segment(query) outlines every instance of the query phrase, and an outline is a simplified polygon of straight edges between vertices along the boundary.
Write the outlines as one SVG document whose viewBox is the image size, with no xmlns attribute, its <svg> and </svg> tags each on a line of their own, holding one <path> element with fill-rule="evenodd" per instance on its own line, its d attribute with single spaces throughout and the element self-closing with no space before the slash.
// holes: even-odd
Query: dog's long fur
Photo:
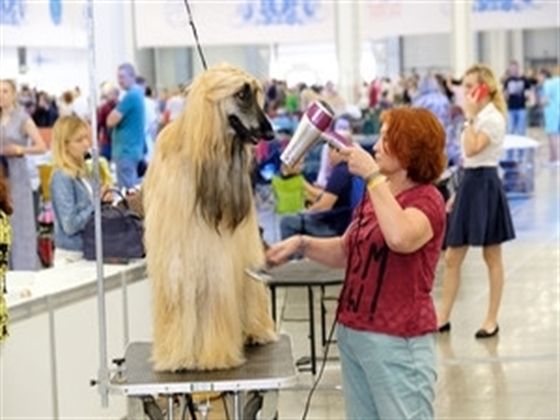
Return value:
<svg viewBox="0 0 560 420">
<path fill-rule="evenodd" d="M 144 182 L 145 234 L 148 274 L 152 284 L 153 298 L 154 341 L 152 358 L 156 371 L 190 369 L 204 370 L 236 367 L 244 362 L 243 347 L 247 342 L 263 344 L 276 339 L 274 324 L 270 315 L 268 293 L 265 286 L 246 275 L 245 269 L 263 266 L 264 252 L 260 237 L 250 181 L 251 145 L 247 139 L 241 139 L 227 118 L 238 113 L 246 127 L 256 134 L 271 127 L 262 110 L 262 90 L 258 82 L 248 74 L 232 66 L 224 64 L 211 68 L 199 76 L 189 88 L 186 109 L 178 119 L 163 130 L 157 140 L 155 153 Z M 239 106 L 244 86 L 253 97 L 252 103 Z"/>
</svg>

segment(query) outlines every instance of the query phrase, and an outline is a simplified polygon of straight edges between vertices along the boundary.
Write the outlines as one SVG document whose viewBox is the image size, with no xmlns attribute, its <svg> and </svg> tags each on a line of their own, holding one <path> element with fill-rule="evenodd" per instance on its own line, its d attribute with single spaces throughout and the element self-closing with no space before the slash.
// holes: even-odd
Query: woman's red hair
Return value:
<svg viewBox="0 0 560 420">
<path fill-rule="evenodd" d="M 396 157 L 403 167 L 407 169 L 408 176 L 412 181 L 425 184 L 436 181 L 442 173 L 446 165 L 447 160 L 444 151 L 446 138 L 444 129 L 435 116 L 429 110 L 420 108 L 395 108 L 382 112 L 381 121 L 388 127 L 383 139 L 383 143 L 388 153 Z"/>
<path fill-rule="evenodd" d="M 12 214 L 13 210 L 11 202 L 11 198 L 8 185 L 7 179 L 4 174 L 3 168 L 0 168 L 0 208 L 5 214 L 10 215 Z"/>
</svg>

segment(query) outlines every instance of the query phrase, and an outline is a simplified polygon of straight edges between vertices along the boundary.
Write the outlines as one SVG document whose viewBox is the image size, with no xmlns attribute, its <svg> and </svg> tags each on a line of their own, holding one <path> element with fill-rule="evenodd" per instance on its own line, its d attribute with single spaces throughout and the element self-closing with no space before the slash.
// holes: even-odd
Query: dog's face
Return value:
<svg viewBox="0 0 560 420">
<path fill-rule="evenodd" d="M 259 96 L 262 95 L 262 90 L 257 86 L 248 82 L 244 82 L 234 94 L 224 99 L 224 108 L 230 125 L 234 132 L 235 139 L 245 143 L 250 143 L 255 144 L 260 140 L 270 141 L 276 136 L 269 120 L 260 105 Z"/>
</svg>

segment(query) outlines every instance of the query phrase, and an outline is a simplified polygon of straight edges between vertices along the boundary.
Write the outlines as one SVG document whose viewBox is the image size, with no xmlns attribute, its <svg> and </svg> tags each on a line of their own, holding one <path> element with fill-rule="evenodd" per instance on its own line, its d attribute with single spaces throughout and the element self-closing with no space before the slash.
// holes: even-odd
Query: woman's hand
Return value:
<svg viewBox="0 0 560 420">
<path fill-rule="evenodd" d="M 359 145 L 357 144 L 353 144 L 350 146 L 340 150 L 340 153 L 347 162 L 349 171 L 353 174 L 364 178 L 379 170 L 379 168 L 372 155 Z"/>
<path fill-rule="evenodd" d="M 302 239 L 301 235 L 295 235 L 269 247 L 265 254 L 267 263 L 267 265 L 272 267 L 276 266 L 281 265 L 287 262 L 291 256 L 300 250 L 302 243 Z"/>
<path fill-rule="evenodd" d="M 107 203 L 112 203 L 113 201 L 113 193 L 111 192 L 112 188 L 110 185 L 101 185 L 100 189 L 100 193 L 101 201 Z"/>
<path fill-rule="evenodd" d="M 455 197 L 455 193 L 453 193 L 447 201 L 446 200 L 445 207 L 446 213 L 450 214 L 452 210 L 454 205 Z"/>
<path fill-rule="evenodd" d="M 468 120 L 472 120 L 477 115 L 481 108 L 480 104 L 477 100 L 475 96 L 476 88 L 471 90 L 471 92 L 465 96 L 464 100 L 464 104 L 465 118 Z"/>
<path fill-rule="evenodd" d="M 0 150 L 0 154 L 10 157 L 20 157 L 24 155 L 24 149 L 22 146 L 12 143 L 5 143 Z"/>
</svg>

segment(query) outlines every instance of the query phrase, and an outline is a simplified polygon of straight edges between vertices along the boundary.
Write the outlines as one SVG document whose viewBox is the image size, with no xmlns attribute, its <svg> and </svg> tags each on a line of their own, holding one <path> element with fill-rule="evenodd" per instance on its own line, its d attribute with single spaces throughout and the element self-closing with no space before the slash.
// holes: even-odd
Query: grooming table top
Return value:
<svg viewBox="0 0 560 420">
<path fill-rule="evenodd" d="M 111 378 L 110 385 L 112 391 L 129 395 L 136 395 L 186 393 L 214 391 L 242 391 L 275 389 L 289 387 L 296 383 L 297 377 L 290 338 L 283 333 L 277 342 L 262 346 L 246 347 L 245 351 L 246 363 L 237 368 L 225 370 L 206 371 L 155 372 L 150 361 L 152 347 L 151 343 L 130 343 L 125 353 L 125 362 L 121 376 L 117 373 Z"/>
</svg>

